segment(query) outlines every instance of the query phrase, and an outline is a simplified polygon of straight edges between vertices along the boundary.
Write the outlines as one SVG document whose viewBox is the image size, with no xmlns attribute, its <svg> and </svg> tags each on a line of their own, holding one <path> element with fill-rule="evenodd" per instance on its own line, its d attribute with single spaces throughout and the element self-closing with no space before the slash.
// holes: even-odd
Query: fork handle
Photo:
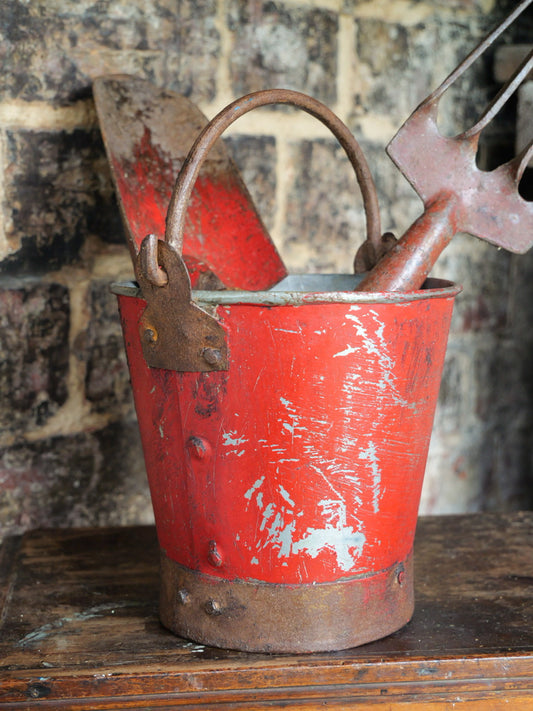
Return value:
<svg viewBox="0 0 533 711">
<path fill-rule="evenodd" d="M 426 204 L 424 213 L 416 220 L 392 249 L 388 251 L 359 285 L 356 291 L 375 292 L 385 292 L 394 291 L 405 292 L 420 289 L 440 254 L 458 231 L 460 203 L 456 195 L 452 193 L 442 193 Z"/>
</svg>

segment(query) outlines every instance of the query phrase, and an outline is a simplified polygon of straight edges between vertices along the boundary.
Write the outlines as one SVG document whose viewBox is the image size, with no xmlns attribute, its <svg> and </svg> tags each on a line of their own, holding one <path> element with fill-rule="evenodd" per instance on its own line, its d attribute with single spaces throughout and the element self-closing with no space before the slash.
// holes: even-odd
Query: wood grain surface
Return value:
<svg viewBox="0 0 533 711">
<path fill-rule="evenodd" d="M 485 711 L 533 709 L 533 512 L 423 518 L 419 520 L 415 550 L 416 609 L 412 621 L 400 631 L 380 641 L 342 652 L 294 656 L 249 654 L 209 648 L 176 637 L 160 626 L 158 619 L 158 553 L 154 527 L 72 530 L 39 530 L 6 541 L 0 552 L 0 709 L 189 709 L 193 708 L 256 709 L 296 707 L 302 709 L 344 708 L 425 711 L 436 709 L 463 709 Z"/>
</svg>

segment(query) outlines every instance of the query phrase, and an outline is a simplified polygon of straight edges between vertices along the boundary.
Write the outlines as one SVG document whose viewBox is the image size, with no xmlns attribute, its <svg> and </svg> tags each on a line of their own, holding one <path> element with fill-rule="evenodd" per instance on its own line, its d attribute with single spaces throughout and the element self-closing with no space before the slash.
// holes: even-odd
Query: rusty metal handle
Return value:
<svg viewBox="0 0 533 711">
<path fill-rule="evenodd" d="M 440 254 L 459 230 L 458 223 L 461 213 L 461 205 L 456 195 L 448 193 L 444 193 L 426 206 L 424 213 L 415 221 L 404 235 L 367 275 L 357 287 L 358 292 L 406 292 L 420 289 Z"/>
<path fill-rule="evenodd" d="M 366 221 L 367 235 L 366 239 L 378 248 L 381 242 L 381 230 L 379 208 L 375 185 L 364 155 L 358 143 L 344 123 L 329 109 L 319 101 L 299 92 L 282 89 L 272 89 L 249 94 L 228 105 L 204 128 L 193 145 L 183 165 L 176 182 L 167 215 L 166 226 L 166 242 L 181 255 L 183 240 L 183 235 L 188 203 L 202 164 L 207 154 L 222 133 L 227 128 L 239 117 L 256 108 L 272 104 L 289 104 L 302 109 L 318 119 L 330 129 L 346 153 L 354 169 L 363 199 Z"/>
</svg>

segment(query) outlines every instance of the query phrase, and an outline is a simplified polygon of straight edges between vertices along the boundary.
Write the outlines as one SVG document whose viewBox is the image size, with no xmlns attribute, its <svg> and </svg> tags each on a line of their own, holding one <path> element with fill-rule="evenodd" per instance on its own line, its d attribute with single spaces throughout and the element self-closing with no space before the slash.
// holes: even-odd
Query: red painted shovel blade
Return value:
<svg viewBox="0 0 533 711">
<path fill-rule="evenodd" d="M 164 238 L 166 214 L 177 175 L 194 141 L 208 121 L 198 108 L 183 96 L 155 87 L 143 79 L 126 75 L 111 75 L 98 78 L 94 84 L 94 95 L 104 141 L 115 184 L 132 255 L 136 255 L 145 236 L 150 233 Z M 218 141 L 204 165 L 196 184 L 188 211 L 184 238 L 183 253 L 194 285 L 202 272 L 212 272 L 228 288 L 255 290 L 267 289 L 286 276 L 287 271 L 223 143 Z"/>
</svg>

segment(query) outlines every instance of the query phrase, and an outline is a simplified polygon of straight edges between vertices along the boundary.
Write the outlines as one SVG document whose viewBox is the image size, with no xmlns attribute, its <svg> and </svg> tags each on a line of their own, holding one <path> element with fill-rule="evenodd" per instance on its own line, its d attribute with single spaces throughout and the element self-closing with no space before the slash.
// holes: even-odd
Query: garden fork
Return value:
<svg viewBox="0 0 533 711">
<path fill-rule="evenodd" d="M 523 0 L 507 18 L 481 43 L 415 111 L 400 129 L 387 148 L 388 154 L 413 186 L 424 203 L 425 210 L 404 235 L 380 260 L 358 287 L 361 291 L 408 291 L 420 288 L 441 252 L 458 232 L 466 232 L 515 253 L 525 253 L 533 244 L 533 204 L 519 194 L 519 183 L 533 153 L 533 141 L 511 161 L 489 172 L 476 167 L 476 155 L 480 134 L 533 68 L 533 52 L 529 53 L 474 126 L 456 137 L 443 137 L 436 126 L 439 102 L 444 93 L 529 5 L 533 0 Z"/>
</svg>

